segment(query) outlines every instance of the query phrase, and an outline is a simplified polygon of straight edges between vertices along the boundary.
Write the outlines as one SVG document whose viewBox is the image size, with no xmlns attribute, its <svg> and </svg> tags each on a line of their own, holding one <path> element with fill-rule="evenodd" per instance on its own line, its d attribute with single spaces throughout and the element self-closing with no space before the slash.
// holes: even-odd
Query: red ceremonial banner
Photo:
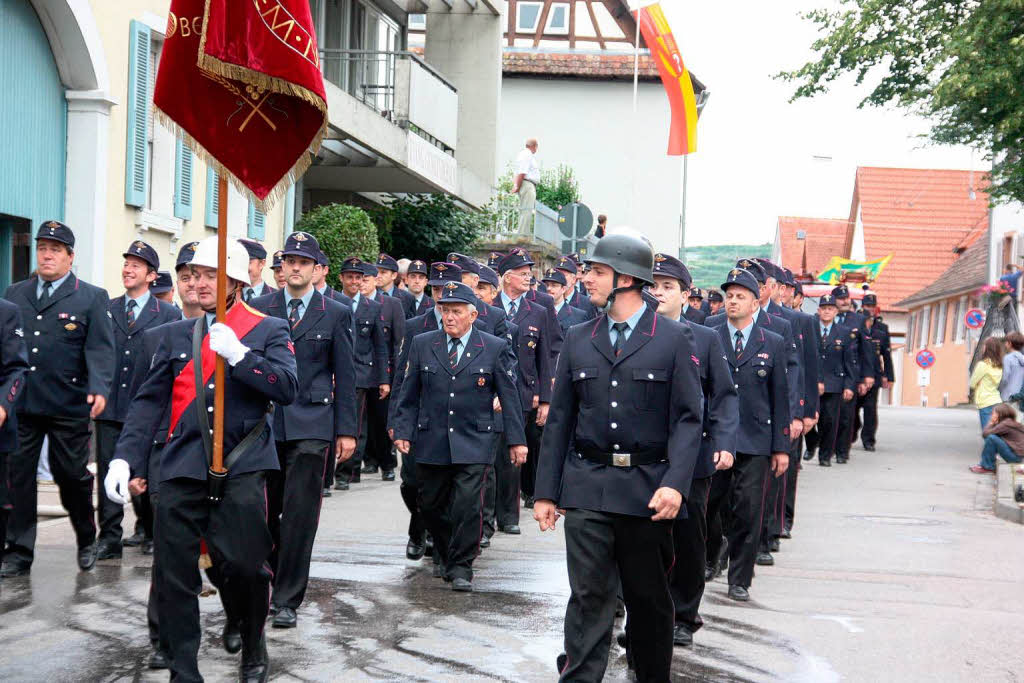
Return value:
<svg viewBox="0 0 1024 683">
<path fill-rule="evenodd" d="M 236 186 L 265 210 L 306 170 L 327 129 L 327 106 L 309 0 L 172 0 L 154 93 L 154 104 L 160 121 L 182 136 L 200 157 L 220 172 L 227 170 Z"/>
</svg>

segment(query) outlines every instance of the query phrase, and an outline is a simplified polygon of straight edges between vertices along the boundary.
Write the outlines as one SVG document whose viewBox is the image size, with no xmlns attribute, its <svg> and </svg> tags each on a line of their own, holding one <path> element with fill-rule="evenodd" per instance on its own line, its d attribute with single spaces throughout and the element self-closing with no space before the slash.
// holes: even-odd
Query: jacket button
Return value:
<svg viewBox="0 0 1024 683">
<path fill-rule="evenodd" d="M 329 399 L 328 398 L 324 398 L 323 401 L 325 404 L 329 403 Z"/>
<path fill-rule="evenodd" d="M 455 394 L 454 393 L 450 393 L 450 397 L 455 397 Z"/>
<path fill-rule="evenodd" d="M 584 378 L 586 377 L 586 373 L 584 372 L 580 372 L 579 375 L 580 378 Z"/>
<path fill-rule="evenodd" d="M 121 386 L 122 388 L 126 388 L 127 386 L 128 385 L 123 383 Z"/>
<path fill-rule="evenodd" d="M 769 418 L 766 423 L 769 424 L 771 424 L 771 420 Z"/>
<path fill-rule="evenodd" d="M 611 382 L 611 386 L 613 387 L 617 387 L 618 385 L 618 384 L 617 380 L 612 380 Z"/>
<path fill-rule="evenodd" d="M 613 448 L 614 450 L 618 450 L 620 449 L 620 445 L 618 444 L 613 444 Z"/>
<path fill-rule="evenodd" d="M 123 369 L 123 371 L 127 371 L 128 370 L 128 366 L 124 366 Z"/>
<path fill-rule="evenodd" d="M 35 346 L 32 350 L 33 353 L 38 353 L 38 348 L 36 347 Z"/>
<path fill-rule="evenodd" d="M 451 415 L 454 415 L 454 411 L 449 411 L 450 416 Z"/>
<path fill-rule="evenodd" d="M 42 320 L 43 318 L 43 316 L 41 315 L 37 315 L 37 320 Z"/>
<path fill-rule="evenodd" d="M 187 356 L 187 354 L 185 353 L 181 353 L 179 357 L 182 359 L 185 359 Z"/>
<path fill-rule="evenodd" d="M 450 432 L 454 432 L 454 428 L 450 428 L 449 430 Z"/>
<path fill-rule="evenodd" d="M 611 426 L 612 429 L 617 429 L 617 423 L 612 422 L 610 426 Z"/>
<path fill-rule="evenodd" d="M 36 371 L 36 367 L 35 366 L 31 366 L 30 369 L 30 371 Z"/>
<path fill-rule="evenodd" d="M 213 412 L 214 408 L 211 406 L 212 407 L 208 407 L 208 412 Z"/>
<path fill-rule="evenodd" d="M 651 373 L 648 374 L 648 379 L 654 380 L 654 375 Z"/>
<path fill-rule="evenodd" d="M 612 401 L 610 405 L 611 405 L 612 408 L 616 408 L 618 404 L 616 401 Z"/>
<path fill-rule="evenodd" d="M 214 383 L 210 383 L 208 386 L 208 389 L 212 390 L 215 388 Z"/>
<path fill-rule="evenodd" d="M 130 355 L 130 350 L 125 350 L 125 355 Z"/>
<path fill-rule="evenodd" d="M 40 334 L 40 332 L 39 331 L 35 331 L 34 334 L 35 336 L 39 336 Z"/>
</svg>

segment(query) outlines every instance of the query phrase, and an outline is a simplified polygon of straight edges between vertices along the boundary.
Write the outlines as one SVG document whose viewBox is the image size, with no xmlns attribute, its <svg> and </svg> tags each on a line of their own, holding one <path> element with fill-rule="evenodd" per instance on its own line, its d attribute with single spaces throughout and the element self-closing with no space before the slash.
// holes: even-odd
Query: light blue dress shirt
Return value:
<svg viewBox="0 0 1024 683">
<path fill-rule="evenodd" d="M 298 308 L 298 312 L 297 314 L 300 321 L 308 308 L 314 292 L 314 288 L 310 288 L 306 294 L 300 298 L 301 303 Z M 288 315 L 290 315 L 291 307 L 290 308 L 291 300 L 294 298 L 285 289 L 286 307 L 286 311 Z"/>
<path fill-rule="evenodd" d="M 144 294 L 136 298 L 129 297 L 126 293 L 125 298 L 125 311 L 127 315 L 128 301 L 133 299 L 136 303 L 135 314 L 136 320 L 139 315 L 145 308 L 148 304 L 151 297 L 151 293 L 147 290 Z"/>
<path fill-rule="evenodd" d="M 460 343 L 457 352 L 457 358 L 456 363 L 460 362 L 463 354 L 465 351 L 473 331 L 473 326 L 471 325 L 468 331 L 460 338 Z M 450 345 L 453 337 L 446 335 L 447 339 L 446 344 L 446 352 L 450 351 Z"/>
<path fill-rule="evenodd" d="M 741 331 L 743 338 L 743 348 L 746 349 L 749 344 L 750 336 L 754 328 L 754 324 L 752 321 L 746 328 Z M 735 335 L 738 330 L 731 324 L 733 323 L 727 321 L 727 327 L 729 334 L 730 343 L 735 347 Z"/>
<path fill-rule="evenodd" d="M 70 269 L 64 276 L 52 282 L 52 285 L 50 291 L 50 296 L 53 296 L 57 291 L 70 276 L 71 272 Z M 40 277 L 37 283 L 37 300 L 42 296 L 44 280 Z"/>
<path fill-rule="evenodd" d="M 522 307 L 524 294 L 519 295 L 519 297 L 512 299 L 506 295 L 506 294 L 503 290 L 500 295 L 502 306 L 509 318 L 511 319 L 510 305 L 514 300 L 517 312 Z"/>
<path fill-rule="evenodd" d="M 608 325 L 610 340 L 613 347 L 614 347 L 617 339 L 618 333 L 612 326 L 617 322 L 625 322 L 628 326 L 624 332 L 625 338 L 624 342 L 628 340 L 632 333 L 635 329 L 647 308 L 646 306 L 642 306 L 631 317 L 624 321 L 614 321 L 609 314 L 608 319 Z"/>
</svg>

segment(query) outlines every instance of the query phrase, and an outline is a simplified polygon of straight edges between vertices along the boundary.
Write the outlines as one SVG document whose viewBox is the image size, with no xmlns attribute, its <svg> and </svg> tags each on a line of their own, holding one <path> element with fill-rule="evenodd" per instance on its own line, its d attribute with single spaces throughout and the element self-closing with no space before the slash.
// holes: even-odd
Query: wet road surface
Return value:
<svg viewBox="0 0 1024 683">
<path fill-rule="evenodd" d="M 705 622 L 693 648 L 676 649 L 673 681 L 807 681 L 1024 680 L 1024 656 L 1011 645 L 1024 620 L 1021 572 L 1024 562 L 1024 528 L 992 516 L 992 480 L 966 472 L 978 453 L 977 417 L 969 410 L 882 410 L 878 452 L 853 450 L 851 464 L 824 469 L 808 464 L 801 473 L 794 538 L 784 544 L 774 567 L 758 568 L 749 604 L 729 601 L 722 578 L 709 585 L 702 612 Z M 430 574 L 430 563 L 404 559 L 406 515 L 396 485 L 371 476 L 350 491 L 325 499 L 308 592 L 295 630 L 268 629 L 273 681 L 555 681 L 554 661 L 561 648 L 561 624 L 568 592 L 562 532 L 540 534 L 524 509 L 521 537 L 499 534 L 477 562 L 474 594 L 454 594 Z M 128 548 L 122 561 L 101 561 L 92 572 L 77 572 L 70 526 L 64 518 L 42 523 L 32 576 L 0 582 L 0 681 L 163 681 L 167 673 L 145 670 L 149 647 L 145 621 L 150 559 Z M 205 636 L 199 663 L 208 681 L 233 680 L 238 661 L 219 646 L 223 617 L 217 596 L 199 599 Z M 623 650 L 613 644 L 606 681 L 629 681 Z"/>
</svg>

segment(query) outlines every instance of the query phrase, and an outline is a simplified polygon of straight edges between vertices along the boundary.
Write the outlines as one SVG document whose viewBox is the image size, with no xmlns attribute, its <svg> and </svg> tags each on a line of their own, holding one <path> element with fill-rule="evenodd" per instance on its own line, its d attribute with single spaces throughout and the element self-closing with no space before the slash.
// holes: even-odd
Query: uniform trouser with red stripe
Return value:
<svg viewBox="0 0 1024 683">
<path fill-rule="evenodd" d="M 472 581 L 473 576 L 472 564 L 478 552 L 482 533 L 483 497 L 486 470 L 493 466 L 486 464 L 458 464 L 436 465 L 417 462 L 417 478 L 420 489 L 421 512 L 433 539 L 435 552 L 439 558 L 444 577 L 450 580 L 461 578 Z"/>
<path fill-rule="evenodd" d="M 638 681 L 669 681 L 672 657 L 673 607 L 668 578 L 673 566 L 673 520 L 653 522 L 650 518 L 570 508 L 566 513 L 564 525 L 567 563 L 571 595 L 567 606 L 564 627 L 564 642 L 567 659 L 560 681 L 602 681 L 606 669 L 620 577 L 624 601 L 629 618 L 628 643 Z"/>
<path fill-rule="evenodd" d="M 686 627 L 691 633 L 697 631 L 704 624 L 698 612 L 705 586 L 706 548 L 707 526 L 706 512 L 713 475 L 692 480 L 690 491 L 685 503 L 686 519 L 681 512 L 674 522 L 673 537 L 675 559 L 670 586 L 675 612 L 675 623 Z"/>
<path fill-rule="evenodd" d="M 771 457 L 765 455 L 737 454 L 732 468 L 719 471 L 713 478 L 707 512 L 709 517 L 717 513 L 722 506 L 728 507 L 732 520 L 726 529 L 729 556 L 728 583 L 746 588 L 751 585 L 754 573 L 754 567 L 761 531 L 763 510 L 766 498 Z"/>
<path fill-rule="evenodd" d="M 769 481 L 764 509 L 759 549 L 767 553 L 771 541 L 781 536 L 784 527 L 788 527 L 789 523 L 787 515 L 786 502 L 789 485 L 789 474 L 791 470 L 796 470 L 800 464 L 801 446 L 801 439 L 792 440 L 789 455 L 789 466 L 784 476 L 779 477 L 769 476 Z"/>
<path fill-rule="evenodd" d="M 268 525 L 275 543 L 269 562 L 274 572 L 273 591 L 273 602 L 275 606 L 296 609 L 301 605 L 308 583 L 312 552 L 321 510 L 323 474 L 330 442 L 319 438 L 275 442 L 281 469 L 267 473 L 268 511 Z"/>
<path fill-rule="evenodd" d="M 228 617 L 239 621 L 244 648 L 255 648 L 262 634 L 269 607 L 269 589 L 272 576 L 267 560 L 272 548 L 272 538 L 267 523 L 265 472 L 253 472 L 230 477 L 226 483 L 223 499 L 215 505 L 207 501 L 207 481 L 178 478 L 161 482 L 156 520 L 155 553 L 160 559 L 157 589 L 160 636 L 167 641 L 171 664 L 171 680 L 184 682 L 201 681 L 197 660 L 202 635 L 197 597 L 202 585 L 198 564 L 201 538 L 206 541 L 217 577 L 210 576 L 220 591 Z"/>
</svg>

